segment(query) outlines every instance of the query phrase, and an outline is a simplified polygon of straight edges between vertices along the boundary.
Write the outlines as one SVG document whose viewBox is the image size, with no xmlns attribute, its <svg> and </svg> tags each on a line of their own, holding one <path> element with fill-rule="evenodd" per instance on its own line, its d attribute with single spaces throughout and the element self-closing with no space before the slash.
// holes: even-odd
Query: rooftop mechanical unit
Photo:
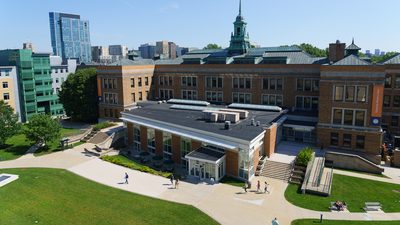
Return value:
<svg viewBox="0 0 400 225">
<path fill-rule="evenodd" d="M 249 104 L 233 103 L 229 105 L 228 108 L 246 109 L 262 111 L 264 111 L 281 112 L 282 110 L 282 108 L 277 106 L 263 105 Z"/>
<path fill-rule="evenodd" d="M 209 106 L 210 104 L 209 102 L 205 101 L 190 100 L 178 99 L 171 99 L 167 101 L 167 103 L 172 104 L 177 104 L 188 105 L 205 106 Z"/>
</svg>

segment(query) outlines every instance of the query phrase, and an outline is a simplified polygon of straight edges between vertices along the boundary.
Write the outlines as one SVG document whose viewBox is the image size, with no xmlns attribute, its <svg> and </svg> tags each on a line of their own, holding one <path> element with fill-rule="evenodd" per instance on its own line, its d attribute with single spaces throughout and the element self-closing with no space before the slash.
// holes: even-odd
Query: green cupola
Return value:
<svg viewBox="0 0 400 225">
<path fill-rule="evenodd" d="M 234 23 L 234 31 L 231 35 L 231 39 L 229 49 L 229 54 L 232 55 L 239 55 L 247 53 L 250 46 L 249 36 L 247 32 L 246 31 L 246 27 L 247 23 L 245 22 L 243 17 L 241 13 L 241 0 L 240 0 L 239 5 L 239 13 Z"/>
</svg>

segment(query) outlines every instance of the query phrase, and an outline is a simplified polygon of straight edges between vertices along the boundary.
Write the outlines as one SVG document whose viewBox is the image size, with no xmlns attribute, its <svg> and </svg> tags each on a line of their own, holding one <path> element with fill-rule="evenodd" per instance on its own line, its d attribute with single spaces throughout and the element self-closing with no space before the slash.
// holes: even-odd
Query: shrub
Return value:
<svg viewBox="0 0 400 225">
<path fill-rule="evenodd" d="M 312 148 L 311 147 L 307 147 L 303 149 L 298 153 L 296 160 L 296 165 L 305 166 L 307 166 L 308 163 L 311 159 L 313 152 L 314 152 Z"/>
<path fill-rule="evenodd" d="M 101 122 L 97 124 L 93 127 L 93 130 L 99 130 L 110 127 L 116 125 L 116 124 L 111 122 L 105 121 L 106 122 Z"/>
<path fill-rule="evenodd" d="M 141 165 L 122 156 L 109 156 L 105 155 L 100 157 L 102 160 L 125 167 L 143 172 L 148 173 L 159 176 L 166 177 L 166 178 L 170 177 L 171 173 L 159 171 L 153 169 L 147 166 L 143 165 Z"/>
</svg>

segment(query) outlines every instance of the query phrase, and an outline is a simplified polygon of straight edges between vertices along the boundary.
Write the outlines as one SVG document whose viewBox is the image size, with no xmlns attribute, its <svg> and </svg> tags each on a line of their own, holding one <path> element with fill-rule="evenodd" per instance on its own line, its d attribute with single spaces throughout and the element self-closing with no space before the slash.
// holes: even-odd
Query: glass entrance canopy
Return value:
<svg viewBox="0 0 400 225">
<path fill-rule="evenodd" d="M 202 147 L 198 149 L 191 152 L 184 157 L 188 159 L 188 173 L 193 176 L 197 177 L 201 179 L 208 179 L 218 181 L 225 176 L 225 153 L 206 147 Z"/>
</svg>

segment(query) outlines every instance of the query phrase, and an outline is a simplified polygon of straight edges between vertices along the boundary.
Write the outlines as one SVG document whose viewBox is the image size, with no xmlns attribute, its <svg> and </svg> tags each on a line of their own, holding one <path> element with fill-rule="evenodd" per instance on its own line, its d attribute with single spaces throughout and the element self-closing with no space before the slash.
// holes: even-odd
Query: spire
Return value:
<svg viewBox="0 0 400 225">
<path fill-rule="evenodd" d="M 354 36 L 352 39 L 352 44 L 354 44 Z"/>
<path fill-rule="evenodd" d="M 241 16 L 241 0 L 239 2 L 239 16 Z"/>
</svg>

